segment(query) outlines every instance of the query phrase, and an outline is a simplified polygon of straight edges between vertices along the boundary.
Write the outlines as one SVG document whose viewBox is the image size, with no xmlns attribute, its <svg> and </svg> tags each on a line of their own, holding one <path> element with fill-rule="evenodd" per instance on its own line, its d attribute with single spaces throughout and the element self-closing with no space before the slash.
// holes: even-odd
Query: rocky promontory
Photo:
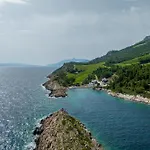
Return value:
<svg viewBox="0 0 150 150">
<path fill-rule="evenodd" d="M 49 79 L 49 80 L 42 85 L 46 88 L 46 89 L 50 91 L 49 97 L 50 96 L 51 97 L 57 97 L 55 98 L 62 97 L 66 97 L 67 96 L 66 91 L 68 89 L 64 87 L 59 84 L 58 81 L 54 80 L 50 78 Z"/>
<path fill-rule="evenodd" d="M 101 145 L 97 143 L 95 139 L 92 138 L 91 134 L 82 123 L 78 120 L 69 115 L 64 109 L 62 109 L 52 114 L 46 118 L 42 120 L 41 121 L 41 127 L 37 128 L 39 127 L 36 128 L 33 134 L 37 136 L 36 142 L 36 146 L 35 150 L 101 150 L 103 149 Z"/>
</svg>

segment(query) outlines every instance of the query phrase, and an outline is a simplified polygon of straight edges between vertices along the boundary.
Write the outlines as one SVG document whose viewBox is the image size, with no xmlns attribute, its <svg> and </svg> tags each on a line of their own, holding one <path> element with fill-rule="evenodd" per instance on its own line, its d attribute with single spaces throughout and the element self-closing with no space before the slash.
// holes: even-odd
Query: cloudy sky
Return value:
<svg viewBox="0 0 150 150">
<path fill-rule="evenodd" d="M 56 62 L 61 60 L 75 57 L 76 58 L 86 58 L 91 59 L 105 54 L 110 50 L 119 49 L 123 48 L 143 39 L 145 36 L 150 34 L 150 0 L 0 0 L 0 62 L 16 62 L 32 64 L 38 64 L 42 65 Z"/>
</svg>

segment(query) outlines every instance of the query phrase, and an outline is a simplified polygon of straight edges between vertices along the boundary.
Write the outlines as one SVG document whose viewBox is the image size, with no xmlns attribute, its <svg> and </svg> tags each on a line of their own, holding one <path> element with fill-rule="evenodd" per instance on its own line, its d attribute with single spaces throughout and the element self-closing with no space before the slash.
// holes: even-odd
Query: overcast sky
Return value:
<svg viewBox="0 0 150 150">
<path fill-rule="evenodd" d="M 15 62 L 33 64 L 38 64 L 42 65 L 56 62 L 61 60 L 75 57 L 76 58 L 84 58 L 91 59 L 106 54 L 110 50 L 119 49 L 123 48 L 143 39 L 145 36 L 150 34 L 150 0 L 0 0 L 0 62 Z"/>
</svg>

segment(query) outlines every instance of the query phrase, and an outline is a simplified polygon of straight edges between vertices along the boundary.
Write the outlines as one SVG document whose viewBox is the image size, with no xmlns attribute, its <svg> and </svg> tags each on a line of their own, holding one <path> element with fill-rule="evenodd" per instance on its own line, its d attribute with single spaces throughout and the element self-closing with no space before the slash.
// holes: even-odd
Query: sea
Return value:
<svg viewBox="0 0 150 150">
<path fill-rule="evenodd" d="M 0 150 L 31 150 L 35 147 L 34 140 L 33 131 L 40 121 L 41 119 L 54 112 L 62 108 L 66 109 L 70 114 L 80 120 L 91 132 L 93 136 L 98 142 L 102 144 L 105 150 L 150 150 L 150 105 L 143 104 L 117 98 L 115 98 L 102 91 L 101 92 L 90 89 L 72 89 L 68 91 L 68 97 L 55 99 L 56 98 L 49 98 L 47 93 L 50 93 L 41 86 L 47 80 L 46 76 L 50 74 L 54 69 L 49 67 L 0 67 Z"/>
</svg>

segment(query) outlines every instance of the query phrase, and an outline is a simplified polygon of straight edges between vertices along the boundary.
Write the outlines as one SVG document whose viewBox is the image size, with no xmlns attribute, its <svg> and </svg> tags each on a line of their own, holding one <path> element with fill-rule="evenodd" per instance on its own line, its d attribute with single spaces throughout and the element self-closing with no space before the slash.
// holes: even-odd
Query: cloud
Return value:
<svg viewBox="0 0 150 150">
<path fill-rule="evenodd" d="M 22 0 L 0 0 L 0 4 L 8 4 L 0 10 L 0 55 L 0 62 L 18 62 L 36 64 L 46 64 L 56 62 L 60 60 L 74 57 L 79 58 L 86 58 L 91 59 L 102 55 L 113 49 L 121 49 L 143 39 L 145 35 L 149 34 L 150 28 L 150 22 L 147 18 L 150 16 L 149 1 L 144 0 L 137 3 L 126 2 L 125 0 L 113 0 L 113 2 L 109 0 L 76 0 L 78 1 L 70 0 L 32 0 L 28 1 Z M 31 5 L 19 5 L 29 3 Z M 13 2 L 16 5 L 12 5 Z"/>
<path fill-rule="evenodd" d="M 140 10 L 140 8 L 139 7 L 131 6 L 130 11 L 132 12 L 136 12 Z"/>
<path fill-rule="evenodd" d="M 28 2 L 24 0 L 0 0 L 0 5 L 3 5 L 7 3 L 18 4 L 26 4 Z"/>
</svg>

